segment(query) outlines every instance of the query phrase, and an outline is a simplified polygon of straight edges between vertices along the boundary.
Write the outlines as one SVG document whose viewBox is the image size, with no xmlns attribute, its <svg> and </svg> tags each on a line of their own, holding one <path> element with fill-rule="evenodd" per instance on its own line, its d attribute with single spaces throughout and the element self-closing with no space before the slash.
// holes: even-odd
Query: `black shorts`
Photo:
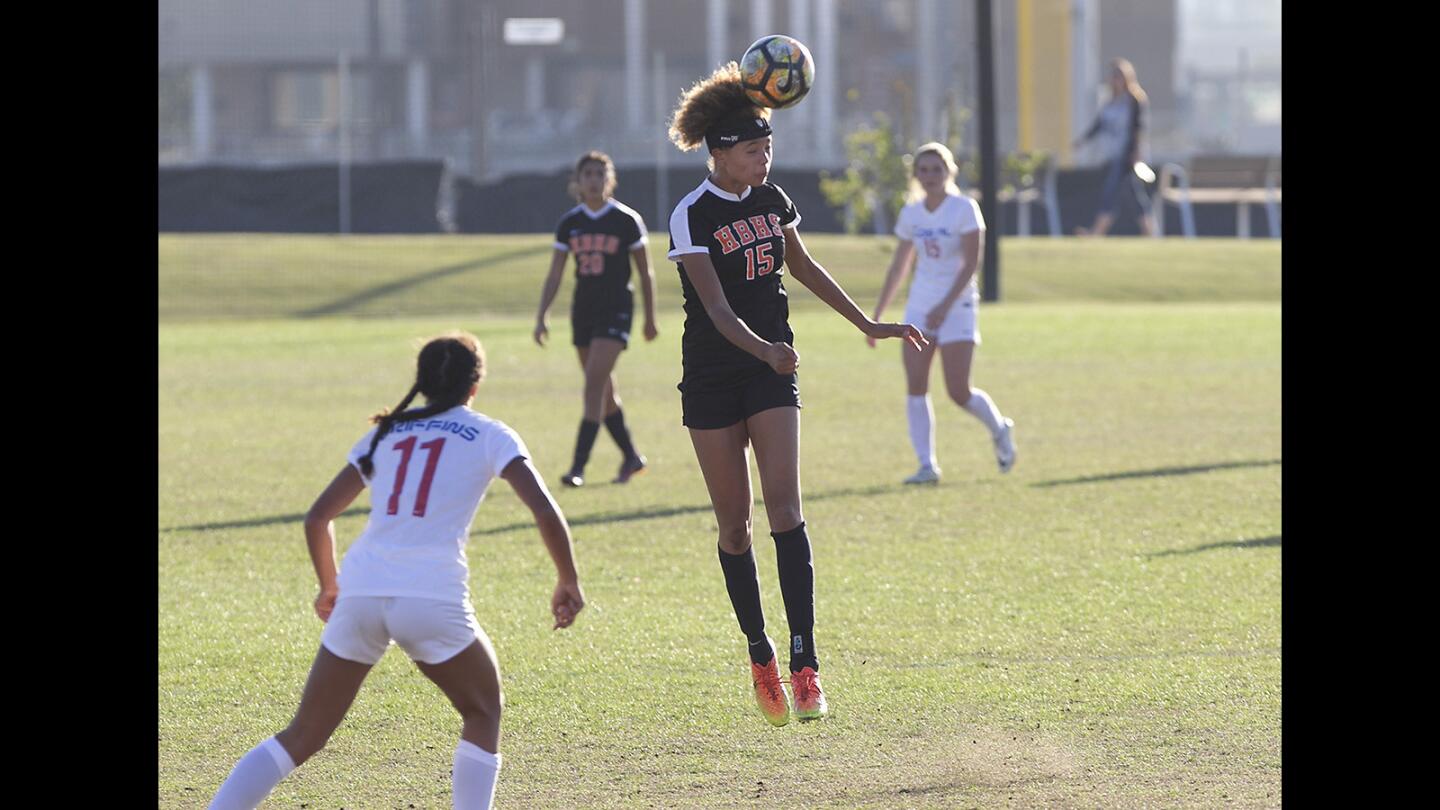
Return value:
<svg viewBox="0 0 1440 810">
<path fill-rule="evenodd" d="M 628 347 L 632 316 L 632 309 L 587 310 L 589 309 L 572 311 L 572 343 L 577 347 L 587 347 L 593 338 L 607 338 L 620 341 L 622 349 Z"/>
<path fill-rule="evenodd" d="M 765 410 L 777 407 L 802 407 L 799 395 L 797 374 L 780 375 L 768 370 L 734 387 L 700 392 L 682 392 L 682 423 L 687 427 L 695 429 L 715 429 L 727 427 Z"/>
</svg>

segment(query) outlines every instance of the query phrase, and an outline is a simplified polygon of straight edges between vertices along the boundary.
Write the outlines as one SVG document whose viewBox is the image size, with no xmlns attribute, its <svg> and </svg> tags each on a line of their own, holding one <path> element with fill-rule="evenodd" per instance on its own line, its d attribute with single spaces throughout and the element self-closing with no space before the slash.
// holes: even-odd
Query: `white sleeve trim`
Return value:
<svg viewBox="0 0 1440 810">
<path fill-rule="evenodd" d="M 369 486 L 369 481 L 358 463 L 358 459 L 347 459 L 348 464 L 353 467 L 362 479 L 362 482 L 367 486 Z"/>
<path fill-rule="evenodd" d="M 698 194 L 693 192 L 673 210 L 669 223 L 670 236 L 676 247 L 667 252 L 667 258 L 673 259 L 680 255 L 692 253 L 708 252 L 708 247 L 695 245 L 692 240 L 688 218 L 689 208 Z"/>
<path fill-rule="evenodd" d="M 493 478 L 503 478 L 504 471 L 510 464 L 519 459 L 530 460 L 529 454 L 522 449 L 517 447 L 515 453 L 507 458 L 503 463 L 498 465 L 495 469 Z"/>
<path fill-rule="evenodd" d="M 557 241 L 553 243 L 555 249 L 564 251 L 569 253 L 569 246 L 566 244 Z"/>
<path fill-rule="evenodd" d="M 629 246 L 629 250 L 633 251 L 648 244 L 648 234 L 642 232 L 641 237 L 635 242 Z"/>
</svg>

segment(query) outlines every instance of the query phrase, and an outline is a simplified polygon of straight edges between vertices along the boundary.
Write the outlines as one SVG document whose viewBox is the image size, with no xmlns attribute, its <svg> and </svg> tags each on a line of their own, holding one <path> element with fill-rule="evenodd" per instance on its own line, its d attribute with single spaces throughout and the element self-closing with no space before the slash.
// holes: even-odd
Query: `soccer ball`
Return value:
<svg viewBox="0 0 1440 810">
<path fill-rule="evenodd" d="M 747 49 L 740 62 L 741 84 L 747 97 L 754 103 L 764 107 L 780 109 L 794 106 L 809 92 L 814 80 L 814 63 L 808 48 L 797 39 L 781 34 L 763 36 Z"/>
</svg>

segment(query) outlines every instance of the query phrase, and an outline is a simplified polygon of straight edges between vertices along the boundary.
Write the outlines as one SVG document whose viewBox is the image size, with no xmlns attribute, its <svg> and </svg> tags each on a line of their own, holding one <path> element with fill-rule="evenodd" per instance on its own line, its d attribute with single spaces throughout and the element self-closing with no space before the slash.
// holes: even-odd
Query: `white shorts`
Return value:
<svg viewBox="0 0 1440 810">
<path fill-rule="evenodd" d="M 923 332 L 928 340 L 937 345 L 942 345 L 955 342 L 971 341 L 978 345 L 982 342 L 978 326 L 978 299 L 963 295 L 956 300 L 936 333 L 926 327 L 926 317 L 940 299 L 932 299 L 927 296 L 912 296 L 907 302 L 904 321 L 913 324 Z"/>
<path fill-rule="evenodd" d="M 411 659 L 428 664 L 439 664 L 455 656 L 479 638 L 486 638 L 467 599 L 459 602 L 413 597 L 384 597 L 352 596 L 339 599 L 322 634 L 321 644 L 332 653 L 347 660 L 372 665 L 379 661 L 394 640 Z"/>
</svg>

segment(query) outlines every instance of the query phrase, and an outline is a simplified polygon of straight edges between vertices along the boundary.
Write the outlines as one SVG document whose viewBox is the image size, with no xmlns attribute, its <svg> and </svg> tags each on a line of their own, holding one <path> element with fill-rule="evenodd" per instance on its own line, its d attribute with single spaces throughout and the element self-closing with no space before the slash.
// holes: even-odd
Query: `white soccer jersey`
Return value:
<svg viewBox="0 0 1440 810">
<path fill-rule="evenodd" d="M 917 255 L 916 268 L 909 295 L 909 302 L 938 302 L 949 290 L 965 267 L 960 236 L 986 228 L 978 204 L 968 196 L 948 195 L 934 212 L 926 210 L 923 199 L 905 206 L 900 212 L 894 232 L 899 238 L 913 242 Z M 973 276 L 958 300 L 978 300 L 977 278 Z"/>
<path fill-rule="evenodd" d="M 426 419 L 398 423 L 380 440 L 372 457 L 373 475 L 366 482 L 371 490 L 371 514 L 365 530 L 344 555 L 338 576 L 339 596 L 411 596 L 445 600 L 468 599 L 468 566 L 464 549 L 474 515 L 492 480 L 516 457 L 529 458 L 528 450 L 519 436 L 505 424 L 460 405 Z M 352 449 L 347 460 L 359 470 L 359 459 L 367 452 L 376 429 L 372 428 Z"/>
</svg>

